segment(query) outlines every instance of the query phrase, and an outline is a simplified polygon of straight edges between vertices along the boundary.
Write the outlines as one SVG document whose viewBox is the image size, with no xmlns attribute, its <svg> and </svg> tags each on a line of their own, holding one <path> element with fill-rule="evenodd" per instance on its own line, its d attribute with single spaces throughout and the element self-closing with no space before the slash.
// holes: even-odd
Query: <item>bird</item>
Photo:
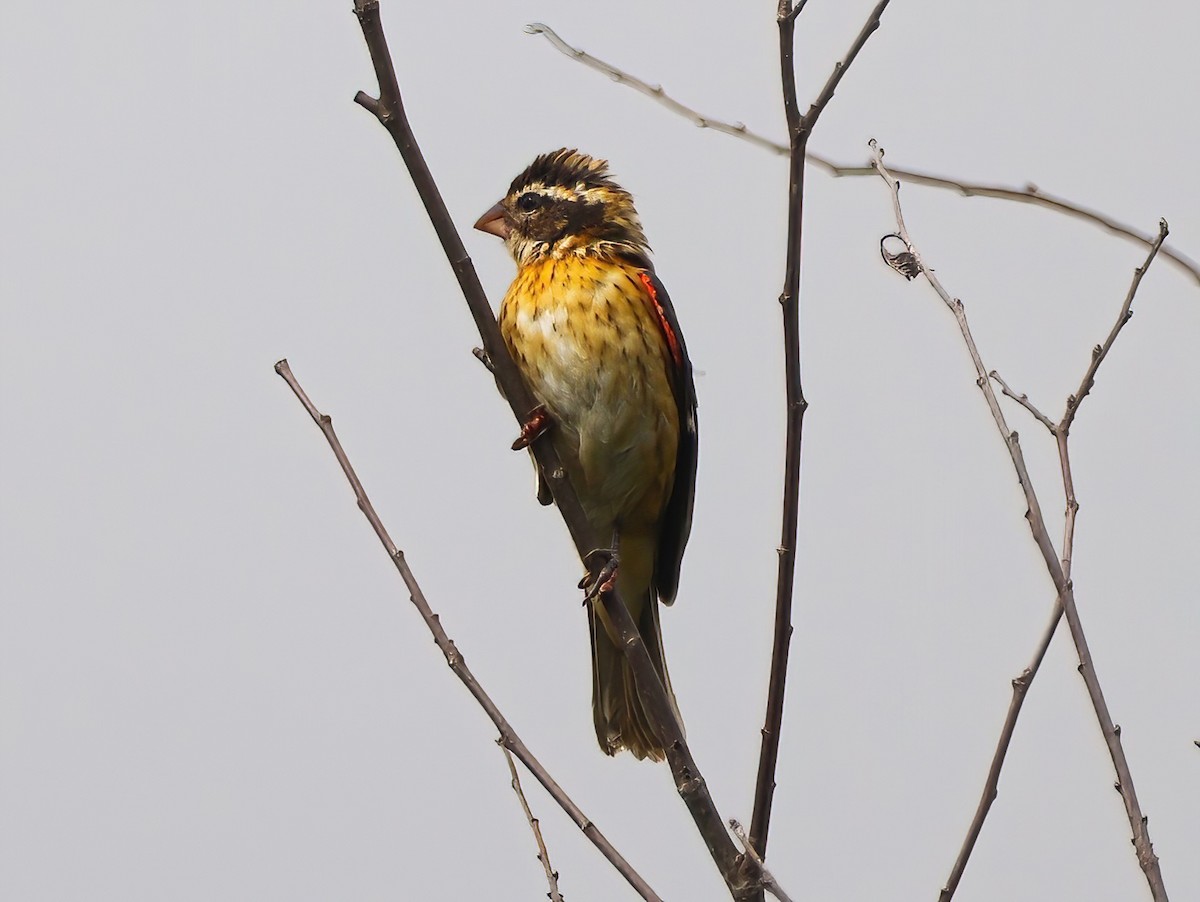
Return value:
<svg viewBox="0 0 1200 902">
<path fill-rule="evenodd" d="M 684 726 L 666 669 L 658 604 L 671 605 L 678 589 L 682 557 L 691 530 L 698 460 L 697 401 L 691 364 L 675 309 L 651 262 L 650 250 L 631 194 L 612 180 L 607 161 L 564 147 L 538 156 L 513 180 L 504 198 L 480 217 L 474 227 L 502 238 L 518 270 L 500 305 L 498 320 L 504 342 L 539 407 L 513 447 L 522 447 L 547 430 L 595 534 L 613 542 L 584 559 L 601 561 L 584 579 L 592 658 L 592 703 L 595 732 L 601 750 L 610 756 L 626 749 L 639 759 L 663 760 L 667 749 L 646 711 L 615 630 L 597 596 L 615 587 L 635 622 L 664 687 L 681 731 Z M 548 482 L 538 473 L 538 500 L 551 504 Z"/>
</svg>

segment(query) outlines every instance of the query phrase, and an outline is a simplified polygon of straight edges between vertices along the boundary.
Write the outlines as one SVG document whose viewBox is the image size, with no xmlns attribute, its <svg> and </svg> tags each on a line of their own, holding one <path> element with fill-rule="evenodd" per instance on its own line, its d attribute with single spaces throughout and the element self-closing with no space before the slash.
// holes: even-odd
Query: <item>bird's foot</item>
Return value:
<svg viewBox="0 0 1200 902">
<path fill-rule="evenodd" d="M 611 592 L 615 586 L 619 568 L 619 556 L 615 548 L 596 548 L 584 555 L 583 561 L 589 572 L 580 581 L 578 586 L 585 591 L 585 603 L 604 593 Z"/>
<path fill-rule="evenodd" d="M 551 418 L 543 405 L 538 405 L 531 412 L 521 428 L 520 436 L 510 445 L 514 451 L 520 450 L 527 447 L 531 444 L 547 430 L 551 422 Z"/>
</svg>

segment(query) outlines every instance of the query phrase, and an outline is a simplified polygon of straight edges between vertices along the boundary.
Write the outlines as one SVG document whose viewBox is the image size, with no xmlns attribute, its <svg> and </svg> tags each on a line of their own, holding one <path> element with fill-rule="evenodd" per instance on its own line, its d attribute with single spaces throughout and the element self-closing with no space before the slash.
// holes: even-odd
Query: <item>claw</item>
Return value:
<svg viewBox="0 0 1200 902">
<path fill-rule="evenodd" d="M 614 589 L 619 571 L 619 556 L 616 550 L 611 548 L 596 548 L 585 555 L 583 560 L 589 571 L 579 582 L 578 587 L 585 590 L 584 603 Z M 601 562 L 598 567 L 593 567 L 593 562 Z"/>
<path fill-rule="evenodd" d="M 511 445 L 512 450 L 516 451 L 527 447 L 531 444 L 547 430 L 551 421 L 544 405 L 538 405 L 531 412 L 523 425 L 519 436 Z"/>
</svg>

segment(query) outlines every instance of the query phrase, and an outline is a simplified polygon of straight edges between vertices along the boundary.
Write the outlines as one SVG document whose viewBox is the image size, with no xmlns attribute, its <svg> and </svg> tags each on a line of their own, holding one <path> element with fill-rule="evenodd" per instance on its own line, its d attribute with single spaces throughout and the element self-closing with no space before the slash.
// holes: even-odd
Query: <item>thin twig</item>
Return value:
<svg viewBox="0 0 1200 902">
<path fill-rule="evenodd" d="M 378 0 L 355 0 L 355 10 L 379 81 L 379 100 L 359 91 L 354 100 L 373 114 L 391 135 L 403 159 L 468 304 L 498 384 L 519 423 L 525 424 L 536 406 L 505 345 L 483 288 L 407 121 L 393 63 L 382 28 Z M 633 670 L 635 683 L 655 733 L 663 740 L 667 760 L 677 788 L 733 897 L 742 898 L 758 881 L 743 868 L 744 855 L 737 851 L 689 749 L 662 684 L 640 634 L 618 592 L 601 593 L 598 600 L 621 639 L 620 644 Z M 552 443 L 542 436 L 530 446 L 550 485 L 553 498 L 581 557 L 603 544 L 594 533 Z"/>
<path fill-rule="evenodd" d="M 981 197 L 1039 206 L 1095 225 L 1110 233 L 1150 248 L 1154 243 L 1155 235 L 1142 232 L 1107 215 L 1072 201 L 1043 192 L 1037 186 L 1029 184 L 1022 188 L 978 183 L 922 171 L 889 166 L 889 171 L 904 183 L 954 191 L 965 197 Z M 790 145 L 754 132 L 741 122 L 728 122 L 702 113 L 674 99 L 660 86 L 651 84 L 566 42 L 548 26 L 541 23 L 532 23 L 524 30 L 530 34 L 541 34 L 561 53 L 645 95 L 698 126 L 743 140 L 766 151 L 782 156 L 790 155 Z M 875 176 L 876 171 L 870 163 L 859 165 L 836 162 L 808 150 L 806 161 L 835 178 Z M 1163 246 L 1160 253 L 1200 284 L 1200 264 L 1170 246 Z M 802 2 L 791 13 L 794 17 L 802 6 Z"/>
<path fill-rule="evenodd" d="M 881 16 L 891 0 L 880 0 L 870 14 L 843 60 L 835 64 L 834 70 L 825 83 L 821 91 L 804 117 L 802 127 L 806 131 L 811 131 L 821 113 L 831 100 L 838 85 L 850 66 L 869 38 L 880 26 Z"/>
<path fill-rule="evenodd" d="M 997 795 L 1000 774 L 1014 733 L 1017 720 L 1030 685 L 1039 670 L 1061 617 L 1062 608 L 1056 601 L 1051 618 L 1041 637 L 1030 663 L 1012 682 L 1012 695 L 1007 713 L 994 752 L 980 800 L 948 879 L 939 896 L 939 902 L 949 902 L 957 888 L 991 806 Z"/>
<path fill-rule="evenodd" d="M 1088 222 L 1111 234 L 1121 237 L 1148 249 L 1155 245 L 1156 235 L 1136 229 L 1105 214 L 1072 201 L 1041 191 L 1037 186 L 1031 185 L 1021 188 L 998 185 L 988 185 L 958 180 L 917 170 L 889 167 L 893 175 L 905 183 L 955 191 L 965 197 L 980 197 L 1032 205 L 1056 211 L 1073 218 Z M 1200 284 L 1200 263 L 1172 247 L 1164 245 L 1161 249 L 1162 255 Z M 817 161 L 810 154 L 810 161 L 837 177 L 859 177 L 875 174 L 872 166 L 859 167 L 836 164 L 824 165 L 825 161 Z"/>
<path fill-rule="evenodd" d="M 1065 498 L 1064 533 L 1061 562 L 1066 580 L 1071 580 L 1075 524 L 1079 506 L 1075 490 L 1069 455 L 1069 434 L 1081 402 L 1091 392 L 1099 366 L 1107 356 L 1120 332 L 1132 316 L 1132 303 L 1144 275 L 1162 248 L 1169 231 L 1166 220 L 1160 220 L 1158 237 L 1152 246 L 1143 265 L 1136 270 L 1115 323 L 1103 343 L 1093 348 L 1087 368 L 1075 393 L 1068 396 L 1062 418 L 1054 430 L 1059 457 Z"/>
<path fill-rule="evenodd" d="M 531 23 L 524 28 L 525 32 L 532 35 L 541 34 L 554 47 L 562 53 L 586 66 L 604 74 L 617 83 L 625 85 L 653 99 L 671 111 L 689 120 L 699 128 L 707 128 L 740 138 L 763 149 L 782 155 L 790 153 L 788 147 L 749 130 L 743 123 L 728 123 L 705 116 L 671 98 L 660 85 L 652 85 L 567 43 L 550 27 L 541 23 Z"/>
<path fill-rule="evenodd" d="M 781 537 L 778 552 L 777 582 L 772 657 L 750 829 L 750 845 L 765 860 L 781 732 L 792 621 L 803 422 L 807 404 L 802 385 L 799 312 L 804 192 L 804 163 L 808 138 L 850 64 L 875 30 L 890 0 L 879 1 L 842 61 L 838 63 L 808 112 L 801 116 L 797 97 L 793 56 L 795 19 L 791 0 L 780 0 L 777 12 L 780 46 L 780 62 L 785 116 L 790 139 L 787 247 L 784 284 L 779 300 L 783 314 L 786 400 L 786 436 Z"/>
<path fill-rule="evenodd" d="M 1063 609 L 1056 599 L 1052 615 L 1029 667 L 1013 681 L 1013 695 L 976 812 L 946 885 L 940 897 L 940 902 L 948 902 L 957 887 L 991 805 L 996 796 L 1000 771 L 1014 731 L 1016 720 L 1029 686 L 1038 670 L 1063 614 Z M 1074 530 L 1078 507 L 1071 472 L 1068 441 L 1070 424 L 1066 417 L 1073 418 L 1084 393 L 1069 398 L 1063 418 L 1059 423 L 1049 420 L 1023 393 L 1018 396 L 994 369 L 989 375 L 1000 385 L 1003 393 L 1017 401 L 1042 423 L 1055 438 L 1061 466 L 1066 503 L 1063 546 L 1061 561 L 1065 579 L 1070 580 Z M 1097 346 L 1082 384 L 1089 387 L 1098 366 L 1115 339 L 1115 334 L 1128 320 L 1128 309 L 1141 278 L 1162 245 L 1166 226 L 1160 222 L 1160 235 L 1152 247 L 1146 263 L 1137 271 L 1116 325 L 1104 347 Z"/>
<path fill-rule="evenodd" d="M 788 18 L 793 20 L 800 15 L 809 0 L 797 0 L 795 5 L 788 14 Z M 732 820 L 730 824 L 734 823 Z"/>
<path fill-rule="evenodd" d="M 1165 902 L 1167 896 L 1158 861 L 1148 834 L 1147 819 L 1142 813 L 1122 744 L 1120 727 L 1111 722 L 1072 598 L 1069 592 L 1062 605 L 1080 657 L 1080 668 L 1089 692 L 1117 774 L 1116 786 L 1122 797 L 1133 832 L 1133 842 L 1140 865 L 1145 873 L 1155 902 Z M 1068 398 L 1056 432 L 1066 503 L 1061 567 L 1066 581 L 1070 586 L 1075 524 L 1079 506 L 1074 487 L 1069 455 L 1069 434 L 1082 400 L 1090 393 L 1099 367 L 1132 314 L 1132 302 L 1145 274 L 1161 249 L 1169 232 L 1167 222 L 1160 219 L 1158 236 L 1142 266 L 1136 269 L 1117 319 L 1104 342 L 1094 348 L 1078 390 Z"/>
<path fill-rule="evenodd" d="M 1026 468 L 1017 433 L 1009 429 L 969 328 L 962 302 L 947 293 L 933 271 L 923 263 L 904 224 L 899 201 L 899 183 L 883 164 L 883 150 L 871 141 L 873 164 L 890 189 L 900 237 L 930 284 L 955 316 L 976 370 L 976 381 L 983 393 L 1011 458 L 1027 503 L 1026 519 L 1057 592 L 1056 603 L 1065 615 L 1080 662 L 1078 669 L 1083 678 L 1117 775 L 1117 786 L 1125 804 L 1139 864 L 1144 872 L 1155 902 L 1166 902 L 1167 897 L 1157 859 L 1148 835 L 1147 820 L 1142 814 L 1120 738 L 1120 729 L 1113 723 L 1097 677 L 1075 601 L 1072 583 L 1049 538 L 1040 505 Z M 1165 238 L 1165 222 L 1160 228 L 1160 236 L 1141 271 L 1137 274 L 1126 301 L 1128 305 L 1145 269 L 1153 259 Z M 1056 429 L 1060 453 L 1065 455 L 1069 418 L 1066 414 Z M 948 882 L 940 897 L 943 902 L 951 898 L 956 887 Z M 1069 479 L 1069 465 L 1064 464 L 1064 480 Z M 1068 499 L 1073 501 L 1073 489 L 1069 489 Z M 1095 369 L 1089 366 L 1089 372 L 1093 378 Z"/>
<path fill-rule="evenodd" d="M 1095 375 L 1121 331 L 1132 316 L 1132 304 L 1134 297 L 1147 270 L 1162 248 L 1169 229 L 1166 220 L 1160 220 L 1158 234 L 1143 265 L 1137 269 L 1115 323 L 1103 343 L 1094 347 L 1090 362 L 1076 392 L 1068 398 L 1067 407 L 1061 425 L 1062 431 L 1068 431 L 1074 420 L 1078 407 L 1094 386 Z"/>
<path fill-rule="evenodd" d="M 558 875 L 551 866 L 548 852 L 540 828 L 539 820 L 534 816 L 522 789 L 518 773 L 512 755 L 501 740 L 496 741 L 505 756 L 511 775 L 511 785 L 517 796 L 524 814 L 534 836 L 538 851 L 538 860 L 542 864 L 548 884 L 550 902 L 564 902 L 558 886 Z"/>
<path fill-rule="evenodd" d="M 439 617 L 433 612 L 407 562 L 404 553 L 395 545 L 370 501 L 333 428 L 331 417 L 320 412 L 309 398 L 284 359 L 275 364 L 275 370 L 289 386 L 324 435 L 355 494 L 358 505 L 393 562 L 410 593 L 410 599 L 432 634 L 449 667 L 466 687 L 499 731 L 501 745 L 516 756 L 603 855 L 645 900 L 660 900 L 658 896 L 611 844 L 598 828 L 569 797 L 526 746 L 466 665 L 464 658 L 443 628 Z"/>
<path fill-rule="evenodd" d="M 750 841 L 744 829 L 738 820 L 730 818 L 729 825 L 735 836 L 744 848 L 745 852 L 759 868 L 763 889 L 782 902 L 791 902 L 791 899 L 778 883 L 767 868 Z"/>
<path fill-rule="evenodd" d="M 1049 430 L 1052 435 L 1057 431 L 1057 424 L 1044 414 L 1033 404 L 1025 393 L 1017 395 L 995 369 L 989 373 L 990 378 L 1000 386 L 1002 393 L 1016 401 Z"/>
</svg>

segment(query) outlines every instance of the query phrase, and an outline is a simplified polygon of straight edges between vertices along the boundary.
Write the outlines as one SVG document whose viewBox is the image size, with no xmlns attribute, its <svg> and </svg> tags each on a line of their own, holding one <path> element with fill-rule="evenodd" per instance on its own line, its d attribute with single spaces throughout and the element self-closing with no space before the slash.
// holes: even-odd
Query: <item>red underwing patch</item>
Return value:
<svg viewBox="0 0 1200 902">
<path fill-rule="evenodd" d="M 639 270 L 638 276 L 645 287 L 652 303 L 673 359 L 677 367 L 682 368 L 683 364 L 682 351 L 677 337 L 657 296 L 657 291 L 648 272 Z"/>
</svg>

